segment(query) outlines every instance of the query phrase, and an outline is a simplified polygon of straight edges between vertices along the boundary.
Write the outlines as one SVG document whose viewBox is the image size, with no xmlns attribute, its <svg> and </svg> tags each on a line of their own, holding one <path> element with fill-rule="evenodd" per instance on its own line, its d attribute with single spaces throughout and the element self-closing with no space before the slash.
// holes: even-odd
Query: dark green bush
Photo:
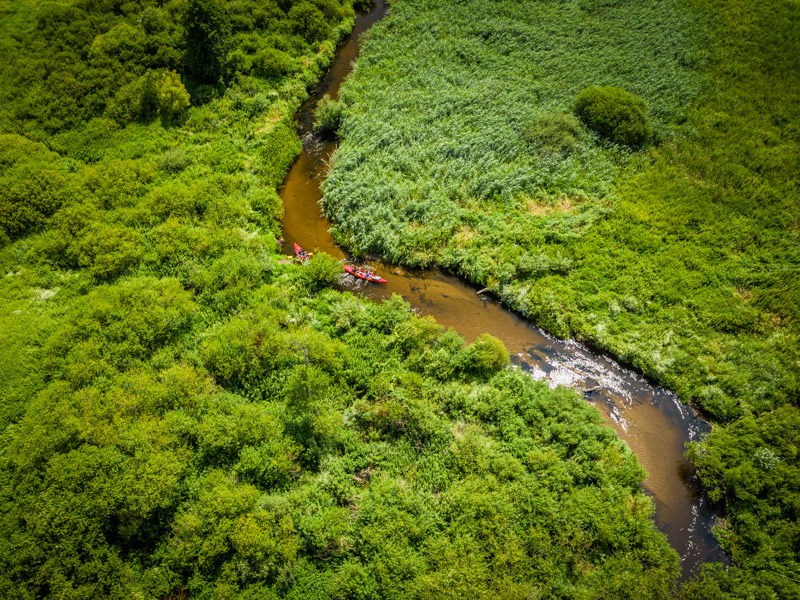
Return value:
<svg viewBox="0 0 800 600">
<path fill-rule="evenodd" d="M 604 87 L 589 87 L 580 92 L 575 103 L 574 112 L 587 126 L 602 136 L 618 144 L 625 145 L 635 148 L 642 146 L 649 139 L 651 132 L 648 116 L 648 106 L 643 99 L 620 88 L 606 86 Z"/>
<path fill-rule="evenodd" d="M 293 32 L 301 36 L 310 42 L 316 42 L 322 40 L 328 35 L 329 27 L 326 22 L 323 13 L 310 2 L 304 1 L 293 6 L 287 15 Z"/>
<path fill-rule="evenodd" d="M 188 72 L 197 83 L 213 84 L 217 83 L 222 75 L 226 56 L 231 45 L 231 26 L 230 19 L 225 6 L 217 0 L 190 0 L 184 15 L 184 21 L 186 44 L 186 64 Z"/>
<path fill-rule="evenodd" d="M 290 72 L 293 68 L 293 62 L 290 56 L 286 52 L 273 48 L 266 48 L 257 53 L 252 62 L 253 68 L 258 75 L 267 78 L 276 78 Z"/>
</svg>

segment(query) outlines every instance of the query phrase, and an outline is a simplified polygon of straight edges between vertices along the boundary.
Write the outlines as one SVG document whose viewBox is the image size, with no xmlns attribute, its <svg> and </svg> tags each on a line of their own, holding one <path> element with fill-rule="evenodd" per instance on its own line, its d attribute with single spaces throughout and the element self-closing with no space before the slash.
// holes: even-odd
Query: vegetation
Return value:
<svg viewBox="0 0 800 600">
<path fill-rule="evenodd" d="M 416 315 L 397 296 L 379 306 L 329 289 L 340 266 L 321 253 L 306 268 L 280 263 L 276 250 L 281 208 L 275 189 L 300 145 L 290 118 L 332 56 L 335 41 L 352 26 L 351 7 L 332 0 L 309 2 L 34 2 L 0 3 L 0 45 L 7 60 L 0 68 L 0 269 L 0 432 L 0 596 L 20 598 L 322 598 L 563 597 L 666 598 L 673 589 L 679 560 L 652 523 L 652 505 L 639 486 L 645 473 L 628 449 L 572 391 L 550 389 L 507 367 L 508 354 L 499 341 L 486 334 L 469 346 L 454 333 Z"/>
<path fill-rule="evenodd" d="M 796 74 L 798 4 L 790 2 L 623 2 L 451 3 L 405 0 L 372 33 L 354 73 L 340 93 L 348 109 L 341 130 L 342 142 L 326 185 L 324 203 L 340 240 L 359 252 L 379 252 L 396 261 L 419 266 L 436 263 L 494 291 L 503 301 L 559 336 L 574 336 L 607 350 L 693 402 L 719 425 L 713 434 L 689 451 L 706 482 L 728 503 L 729 515 L 716 529 L 735 561 L 732 569 L 709 568 L 702 581 L 686 589 L 687 597 L 797 597 L 799 477 L 795 436 L 783 425 L 797 422 L 800 379 L 798 179 L 800 82 Z M 582 89 L 613 85 L 639 97 L 649 106 L 653 144 L 637 153 L 569 120 L 568 114 Z"/>
<path fill-rule="evenodd" d="M 580 92 L 575 102 L 574 111 L 589 128 L 615 143 L 637 148 L 641 146 L 648 140 L 650 133 L 647 104 L 644 100 L 619 88 L 608 86 L 603 87 L 589 87 Z"/>
<path fill-rule="evenodd" d="M 332 99 L 326 93 L 318 103 L 314 111 L 314 131 L 329 135 L 336 134 L 341 124 L 344 112 L 344 107 L 342 103 Z"/>
</svg>

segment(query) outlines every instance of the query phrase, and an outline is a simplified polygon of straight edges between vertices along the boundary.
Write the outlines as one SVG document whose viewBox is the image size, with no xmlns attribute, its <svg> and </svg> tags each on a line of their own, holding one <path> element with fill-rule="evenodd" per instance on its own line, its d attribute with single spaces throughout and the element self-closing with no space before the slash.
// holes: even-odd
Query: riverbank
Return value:
<svg viewBox="0 0 800 600">
<path fill-rule="evenodd" d="M 733 580 L 791 595 L 792 585 L 782 569 L 793 569 L 791 524 L 795 518 L 797 451 L 775 436 L 773 409 L 785 424 L 797 421 L 799 334 L 798 330 L 796 189 L 798 79 L 792 74 L 797 41 L 789 32 L 797 16 L 795 4 L 670 3 L 676 18 L 665 20 L 645 2 L 616 8 L 558 4 L 558 25 L 550 16 L 555 7 L 543 2 L 510 16 L 476 3 L 454 6 L 412 0 L 398 3 L 391 17 L 375 29 L 353 76 L 341 92 L 347 111 L 324 198 L 337 238 L 357 252 L 375 252 L 409 264 L 437 263 L 491 290 L 513 308 L 560 336 L 574 335 L 607 350 L 692 401 L 723 427 L 691 452 L 705 478 L 728 503 L 730 514 L 719 535 L 741 569 L 730 572 Z M 597 83 L 623 85 L 648 100 L 660 138 L 638 154 L 600 142 L 585 131 L 575 136 L 574 147 L 554 152 L 525 140 L 524 120 L 534 124 L 540 113 L 566 111 L 580 88 Z M 649 53 L 658 57 L 648 68 L 670 70 L 670 77 L 633 77 Z M 769 486 L 743 484 L 740 472 L 769 473 Z M 735 449 L 739 444 L 768 457 L 761 460 Z"/>
</svg>

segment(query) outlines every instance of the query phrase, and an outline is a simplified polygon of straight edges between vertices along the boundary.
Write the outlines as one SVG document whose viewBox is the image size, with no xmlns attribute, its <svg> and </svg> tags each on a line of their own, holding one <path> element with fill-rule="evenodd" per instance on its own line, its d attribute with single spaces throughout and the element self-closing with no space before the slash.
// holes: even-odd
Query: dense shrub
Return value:
<svg viewBox="0 0 800 600">
<path fill-rule="evenodd" d="M 302 272 L 304 281 L 311 291 L 315 291 L 335 284 L 339 276 L 342 272 L 342 268 L 340 262 L 326 253 L 322 252 L 315 252 L 312 259 Z"/>
<path fill-rule="evenodd" d="M 323 13 L 310 2 L 304 0 L 291 7 L 288 13 L 288 17 L 292 31 L 301 36 L 310 42 L 317 42 L 327 36 L 330 30 L 325 20 Z"/>
<path fill-rule="evenodd" d="M 509 355 L 504 345 L 501 341 L 487 333 L 484 333 L 467 348 L 464 357 L 462 367 L 465 371 L 482 376 L 489 376 L 497 372 L 509 363 Z"/>
<path fill-rule="evenodd" d="M 325 94 L 321 100 L 317 103 L 314 113 L 314 130 L 324 134 L 334 134 L 339 130 L 344 113 L 344 106 L 342 102 L 331 99 L 329 95 Z"/>
<path fill-rule="evenodd" d="M 268 78 L 274 78 L 279 77 L 293 70 L 293 62 L 287 53 L 274 48 L 267 48 L 260 51 L 253 57 L 252 62 L 253 68 L 258 75 Z"/>
<path fill-rule="evenodd" d="M 583 90 L 577 97 L 574 107 L 575 114 L 591 129 L 615 143 L 636 148 L 647 142 L 651 132 L 648 116 L 648 106 L 643 99 L 617 87 L 607 86 L 605 87 L 590 87 Z"/>
<path fill-rule="evenodd" d="M 178 120 L 184 115 L 190 104 L 190 97 L 179 77 L 174 71 L 162 70 L 164 71 L 150 71 L 132 82 L 120 88 L 108 106 L 106 114 L 121 124 L 125 124 L 135 120 L 147 120 L 160 115 L 163 122 L 168 123 Z"/>
<path fill-rule="evenodd" d="M 181 172 L 189 165 L 191 161 L 185 149 L 183 148 L 173 148 L 163 154 L 158 163 L 159 168 L 166 173 L 173 174 Z"/>
</svg>

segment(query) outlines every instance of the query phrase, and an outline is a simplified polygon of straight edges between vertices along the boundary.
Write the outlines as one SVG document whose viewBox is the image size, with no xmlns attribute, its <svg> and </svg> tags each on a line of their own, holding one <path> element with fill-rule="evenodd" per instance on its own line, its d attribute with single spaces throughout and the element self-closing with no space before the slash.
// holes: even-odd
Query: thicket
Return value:
<svg viewBox="0 0 800 600">
<path fill-rule="evenodd" d="M 609 351 L 690 400 L 720 426 L 691 453 L 703 477 L 727 501 L 729 516 L 718 524 L 719 538 L 735 559 L 733 569 L 709 569 L 701 582 L 685 590 L 689 597 L 795 597 L 800 543 L 796 523 L 799 492 L 795 437 L 778 426 L 773 414 L 790 423 L 797 420 L 800 383 L 798 192 L 800 82 L 795 73 L 800 46 L 791 26 L 800 17 L 796 3 L 688 2 L 562 3 L 464 2 L 459 4 L 406 0 L 374 30 L 359 59 L 359 66 L 340 92 L 347 109 L 324 200 L 340 240 L 358 252 L 375 252 L 410 265 L 438 264 L 494 291 L 504 302 L 559 336 L 574 336 Z M 655 145 L 637 153 L 607 142 L 585 126 L 575 130 L 566 117 L 581 89 L 608 84 L 641 97 L 648 104 Z M 741 443 L 755 454 L 745 457 L 734 450 Z"/>
<path fill-rule="evenodd" d="M 99 2 L 79 0 L 43 4 L 34 0 L 0 3 L 4 34 L 0 47 L 4 59 L 0 67 L 0 132 L 21 134 L 35 141 L 44 141 L 53 134 L 80 127 L 94 118 L 107 118 L 122 126 L 135 121 L 147 121 L 155 116 L 182 117 L 187 89 L 193 105 L 201 105 L 233 88 L 250 97 L 268 98 L 261 112 L 275 107 L 271 93 L 284 98 L 298 93 L 296 89 L 289 95 L 287 87 L 311 85 L 317 75 L 307 61 L 319 53 L 321 42 L 336 43 L 349 26 L 342 27 L 353 15 L 351 4 L 332 0 L 281 2 L 206 0 L 136 0 L 129 2 Z"/>
<path fill-rule="evenodd" d="M 340 267 L 321 253 L 307 269 L 277 261 L 280 203 L 275 189 L 300 146 L 290 117 L 333 53 L 334 41 L 351 26 L 349 7 L 335 2 L 218 2 L 234 36 L 226 60 L 226 88 L 190 81 L 191 105 L 178 121 L 132 112 L 132 121 L 107 112 L 138 81 L 175 90 L 176 76 L 186 77 L 185 2 L 42 3 L 22 1 L 1 5 L 0 42 L 11 65 L 3 64 L 0 145 L 0 365 L 0 596 L 11 598 L 264 598 L 621 597 L 665 598 L 673 588 L 679 560 L 652 523 L 652 505 L 639 486 L 645 473 L 629 450 L 571 390 L 552 390 L 507 367 L 508 356 L 500 341 L 485 335 L 470 345 L 428 319 L 419 318 L 397 296 L 380 306 L 328 289 Z M 270 54 L 286 66 L 267 73 Z"/>
</svg>

